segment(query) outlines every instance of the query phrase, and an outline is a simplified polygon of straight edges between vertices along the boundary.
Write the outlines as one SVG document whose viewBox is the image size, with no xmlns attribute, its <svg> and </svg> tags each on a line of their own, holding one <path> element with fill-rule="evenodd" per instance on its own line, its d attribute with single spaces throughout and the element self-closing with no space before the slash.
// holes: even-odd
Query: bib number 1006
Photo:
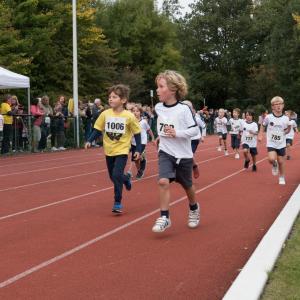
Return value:
<svg viewBox="0 0 300 300">
<path fill-rule="evenodd" d="M 106 125 L 108 130 L 119 130 L 123 131 L 125 127 L 124 128 L 125 124 L 123 123 L 107 122 Z"/>
</svg>

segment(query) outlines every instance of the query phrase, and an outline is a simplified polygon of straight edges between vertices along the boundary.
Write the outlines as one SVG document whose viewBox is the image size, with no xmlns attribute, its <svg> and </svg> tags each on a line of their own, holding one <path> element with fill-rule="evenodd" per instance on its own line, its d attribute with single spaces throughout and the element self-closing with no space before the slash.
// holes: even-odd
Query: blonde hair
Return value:
<svg viewBox="0 0 300 300">
<path fill-rule="evenodd" d="M 239 116 L 241 111 L 239 108 L 235 108 L 234 110 L 233 108 L 233 112 L 237 112 Z"/>
<path fill-rule="evenodd" d="M 171 70 L 167 70 L 158 74 L 156 77 L 155 81 L 157 85 L 157 83 L 159 79 L 164 78 L 166 81 L 168 88 L 172 91 L 177 93 L 175 95 L 177 100 L 183 99 L 187 94 L 188 92 L 188 86 L 185 79 L 182 75 L 175 71 Z"/>
<path fill-rule="evenodd" d="M 271 105 L 272 105 L 279 102 L 280 103 L 284 104 L 284 102 L 283 98 L 279 96 L 276 96 L 272 98 L 271 101 Z"/>
</svg>

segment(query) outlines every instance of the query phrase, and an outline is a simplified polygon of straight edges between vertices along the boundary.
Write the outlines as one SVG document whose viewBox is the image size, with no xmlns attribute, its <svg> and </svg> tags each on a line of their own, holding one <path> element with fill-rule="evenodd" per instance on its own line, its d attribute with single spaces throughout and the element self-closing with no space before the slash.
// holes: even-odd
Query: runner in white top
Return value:
<svg viewBox="0 0 300 300">
<path fill-rule="evenodd" d="M 226 141 L 227 137 L 227 127 L 228 121 L 226 117 L 225 116 L 225 110 L 222 108 L 221 107 L 218 111 L 218 116 L 215 120 L 214 122 L 214 126 L 218 136 L 219 140 L 219 146 L 217 149 L 218 151 L 222 151 L 222 142 L 223 140 L 224 148 L 224 152 L 226 157 L 228 154 Z"/>
<path fill-rule="evenodd" d="M 256 162 L 256 157 L 258 153 L 257 150 L 257 141 L 258 127 L 257 123 L 253 121 L 254 113 L 252 110 L 247 110 L 245 113 L 245 121 L 243 121 L 242 135 L 241 139 L 243 150 L 245 160 L 244 163 L 244 168 L 248 169 L 250 161 L 250 156 L 251 154 L 253 164 L 252 167 L 252 171 L 256 172 L 257 171 Z"/>
<path fill-rule="evenodd" d="M 132 167 L 134 161 L 137 170 L 136 179 L 141 179 L 144 175 L 145 170 L 146 166 L 146 148 L 145 150 L 148 140 L 147 132 L 148 132 L 151 138 L 151 141 L 155 142 L 154 141 L 154 135 L 148 123 L 147 119 L 142 118 L 142 115 L 143 111 L 142 107 L 138 105 L 134 105 L 131 109 L 132 112 L 139 121 L 139 122 L 141 129 L 141 157 L 138 161 L 134 159 L 134 154 L 136 151 L 136 142 L 134 137 L 132 137 L 131 142 L 131 150 L 132 156 L 127 173 L 128 175 L 132 177 Z"/>
<path fill-rule="evenodd" d="M 290 132 L 291 125 L 289 125 L 289 121 L 288 117 L 283 115 L 284 101 L 281 97 L 277 96 L 271 99 L 272 114 L 266 116 L 260 129 L 258 140 L 262 142 L 262 136 L 265 128 L 267 127 L 267 133 L 266 131 L 267 140 L 268 158 L 271 165 L 272 163 L 272 173 L 274 176 L 278 175 L 279 170 L 279 184 L 283 185 L 285 184 L 284 169 L 284 159 L 286 152 L 286 134 Z"/>
<path fill-rule="evenodd" d="M 187 105 L 188 105 L 191 110 L 193 114 L 197 124 L 199 128 L 200 129 L 203 125 L 203 122 L 198 114 L 196 114 L 193 106 L 192 102 L 188 100 L 185 100 L 181 102 Z M 200 142 L 201 136 L 201 131 L 199 130 L 199 133 L 191 138 L 191 146 L 193 154 L 195 153 Z M 196 180 L 199 176 L 199 169 L 197 164 L 195 160 L 195 158 L 193 158 L 193 175 Z"/>
<path fill-rule="evenodd" d="M 158 180 L 160 200 L 160 216 L 156 221 L 152 229 L 153 232 L 162 232 L 171 226 L 171 220 L 169 214 L 170 190 L 170 183 L 174 180 L 181 184 L 186 193 L 189 203 L 188 226 L 193 229 L 199 225 L 200 217 L 200 207 L 196 200 L 195 191 L 192 180 L 193 154 L 191 147 L 191 138 L 199 133 L 199 129 L 192 113 L 189 107 L 179 101 L 187 94 L 187 85 L 184 77 L 180 74 L 174 71 L 166 71 L 156 76 L 157 94 L 160 102 L 155 106 L 155 110 L 158 117 L 157 122 L 157 131 L 159 135 L 159 180 Z"/>
<path fill-rule="evenodd" d="M 287 135 L 286 133 L 286 141 L 287 149 L 286 147 L 287 155 L 287 160 L 290 160 L 291 158 L 290 151 L 291 153 L 291 146 L 293 145 L 293 141 L 295 133 L 295 132 L 298 133 L 298 129 L 295 120 L 291 119 L 291 117 L 293 113 L 291 110 L 289 110 L 285 112 L 285 114 L 289 119 L 289 124 L 291 127 L 290 131 Z"/>
<path fill-rule="evenodd" d="M 239 118 L 240 113 L 240 109 L 239 108 L 235 108 L 233 111 L 233 118 L 230 119 L 229 122 L 231 130 L 229 132 L 231 136 L 231 146 L 235 153 L 235 159 L 239 159 L 240 158 L 239 154 L 240 140 L 241 136 L 240 135 L 243 128 L 242 126 L 243 124 L 243 120 Z"/>
</svg>

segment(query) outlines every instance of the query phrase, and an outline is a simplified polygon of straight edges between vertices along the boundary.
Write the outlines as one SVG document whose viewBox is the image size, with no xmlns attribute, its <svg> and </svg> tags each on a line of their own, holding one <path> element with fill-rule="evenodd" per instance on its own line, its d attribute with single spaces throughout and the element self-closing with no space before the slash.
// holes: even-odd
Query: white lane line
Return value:
<svg viewBox="0 0 300 300">
<path fill-rule="evenodd" d="M 67 180 L 73 178 L 84 176 L 86 176 L 98 173 L 103 172 L 107 169 L 106 168 L 104 169 L 93 172 L 91 172 L 70 176 L 62 177 L 54 179 L 44 180 L 45 181 L 36 182 L 29 184 L 22 185 L 10 187 L 8 188 L 0 189 L 0 192 L 3 192 L 25 188 L 38 185 L 40 184 L 44 184 L 58 181 Z M 221 155 L 214 158 L 209 159 L 201 162 L 199 162 L 199 164 L 203 164 L 205 162 L 211 161 L 217 159 L 221 157 L 223 157 L 223 155 Z M 147 160 L 147 163 L 154 162 L 158 161 L 158 159 L 155 159 L 151 160 Z"/>
<path fill-rule="evenodd" d="M 292 229 L 294 223 L 300 211 L 300 184 L 293 194 L 270 228 L 264 236 L 259 244 L 223 298 L 223 300 L 234 300 L 238 299 L 249 300 L 254 300 L 259 299 L 263 291 L 265 285 L 279 255 L 282 250 L 282 247 Z"/>
<path fill-rule="evenodd" d="M 159 212 L 159 209 L 156 209 L 142 216 L 124 224 L 114 229 L 102 234 L 95 238 L 79 245 L 61 254 L 41 263 L 18 274 L 0 283 L 0 288 L 3 288 L 23 278 L 28 276 L 33 273 L 54 263 L 61 260 L 94 244 L 101 240 L 129 227 Z M 218 184 L 244 171 L 246 169 L 241 169 L 200 189 L 196 190 L 197 194 Z M 184 196 L 170 203 L 170 206 L 176 205 L 186 199 L 188 197 Z M 257 164 L 267 159 L 267 157 L 257 162 Z"/>
<path fill-rule="evenodd" d="M 2 192 L 24 188 L 30 187 L 42 184 L 54 182 L 59 181 L 66 180 L 83 176 L 86 176 L 98 173 L 104 172 L 107 169 L 102 169 L 104 170 L 93 171 L 95 172 L 83 173 L 79 174 L 70 176 L 53 179 L 37 182 L 32 183 L 23 185 L 15 186 L 3 189 L 0 189 L 0 192 Z"/>
<path fill-rule="evenodd" d="M 36 160 L 27 162 L 15 163 L 3 164 L 2 163 L 0 167 L 4 167 L 6 168 L 11 166 L 15 167 L 16 166 L 26 165 L 29 164 L 40 163 L 44 162 L 60 160 L 69 159 L 78 159 L 78 155 L 66 156 L 49 159 L 41 160 L 37 160 L 37 159 L 38 157 L 34 155 L 26 155 L 19 157 L 18 158 L 21 159 L 26 160 L 27 158 L 31 158 L 35 157 L 36 159 Z M 51 152 L 47 153 L 44 153 L 42 158 L 44 158 L 44 156 L 49 156 L 53 154 L 55 154 Z M 76 153 L 82 156 L 84 152 L 85 153 L 83 149 Z M 16 159 L 18 159 L 16 158 L 8 158 L 9 163 L 10 162 Z M 90 152 L 89 155 L 85 155 L 88 157 L 92 154 Z M 99 155 L 103 155 L 103 152 L 102 154 Z M 1 162 L 1 158 L 0 160 Z"/>
<path fill-rule="evenodd" d="M 26 171 L 17 172 L 4 174 L 1 174 L 0 177 L 3 177 L 15 175 L 24 174 L 38 172 L 51 170 L 63 168 L 73 166 L 77 166 L 89 164 L 100 162 L 104 161 L 104 159 L 100 159 L 102 160 L 96 160 L 86 162 L 76 163 L 62 165 L 54 167 L 45 168 L 37 169 Z"/>
<path fill-rule="evenodd" d="M 82 194 L 57 201 L 44 205 L 21 211 L 7 215 L 0 217 L 0 221 L 3 220 L 7 219 L 20 215 L 28 213 L 42 209 L 56 205 L 57 205 L 71 201 L 79 198 L 84 197 L 91 195 L 109 190 L 113 188 L 113 186 L 110 186 L 105 188 L 91 192 Z M 146 180 L 150 178 L 156 177 L 159 174 L 153 174 L 155 175 L 148 176 L 138 180 L 134 180 L 132 183 Z M 203 164 L 210 161 L 220 158 L 225 156 L 217 156 L 217 157 L 209 159 L 204 161 L 200 161 L 199 164 Z"/>
<path fill-rule="evenodd" d="M 59 169 L 66 167 L 77 166 L 94 163 L 97 162 L 102 162 L 106 160 L 104 159 L 103 159 L 95 161 L 95 160 L 80 163 L 68 164 L 59 166 L 33 170 L 16 172 L 15 173 L 1 174 L 0 177 L 4 177 L 12 175 L 26 174 L 29 173 L 39 172 L 52 170 Z M 202 152 L 210 150 L 215 148 L 214 146 L 213 148 L 201 149 L 196 152 Z M 18 188 L 19 187 L 12 187 L 10 188 L 0 190 L 0 192 Z M 30 184 L 21 186 L 20 187 L 24 187 L 34 185 L 36 184 Z M 158 161 L 157 160 L 159 159 L 155 159 L 151 160 L 148 160 L 148 162 Z M 43 181 L 40 183 L 44 183 L 48 182 L 48 181 Z M 40 184 L 39 183 L 35 183 L 38 184 Z M 70 177 L 65 177 L 68 178 Z M 49 181 L 50 182 L 51 182 L 51 180 Z"/>
</svg>

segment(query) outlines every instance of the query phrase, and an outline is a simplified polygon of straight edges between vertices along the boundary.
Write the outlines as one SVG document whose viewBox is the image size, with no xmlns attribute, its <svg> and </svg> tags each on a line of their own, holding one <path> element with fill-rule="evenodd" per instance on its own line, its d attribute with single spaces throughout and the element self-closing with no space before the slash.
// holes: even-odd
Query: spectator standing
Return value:
<svg viewBox="0 0 300 300">
<path fill-rule="evenodd" d="M 49 97 L 46 95 L 44 95 L 41 100 L 41 104 L 40 105 L 44 112 L 43 121 L 42 119 L 41 128 L 41 138 L 39 142 L 39 146 L 38 147 L 40 151 L 43 151 L 47 146 L 47 139 L 50 134 L 51 123 L 51 119 L 53 119 L 53 109 L 49 103 Z"/>
<path fill-rule="evenodd" d="M 2 114 L 4 118 L 3 133 L 3 138 L 1 150 L 1 154 L 5 154 L 9 152 L 10 151 L 10 147 L 12 131 L 13 117 L 13 113 L 11 107 L 11 99 L 12 101 L 11 95 L 6 95 L 5 94 L 3 103 L 1 105 L 1 114 Z"/>
<path fill-rule="evenodd" d="M 32 144 L 33 148 L 33 152 L 38 152 L 38 148 L 39 142 L 41 138 L 41 124 L 43 120 L 44 112 L 40 105 L 40 99 L 38 98 L 36 98 L 32 100 L 32 104 L 30 108 L 31 114 L 33 117 L 33 140 Z"/>
</svg>

